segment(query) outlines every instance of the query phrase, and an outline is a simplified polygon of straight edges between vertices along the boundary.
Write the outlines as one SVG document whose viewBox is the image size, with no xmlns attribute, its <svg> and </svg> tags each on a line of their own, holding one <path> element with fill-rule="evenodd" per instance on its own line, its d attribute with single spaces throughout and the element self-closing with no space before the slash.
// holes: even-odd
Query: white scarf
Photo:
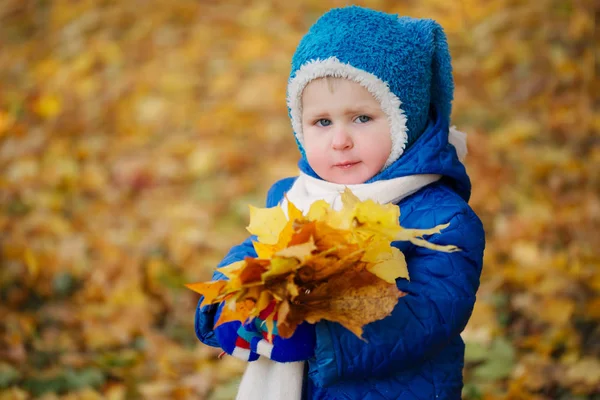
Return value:
<svg viewBox="0 0 600 400">
<path fill-rule="evenodd" d="M 370 199 L 382 204 L 392 203 L 396 204 L 404 198 L 416 192 L 420 189 L 440 179 L 440 175 L 430 174 L 406 176 L 367 184 L 346 185 L 333 183 L 317 179 L 301 173 L 287 193 L 287 198 L 303 212 L 307 212 L 313 202 L 321 199 L 327 201 L 336 211 L 341 208 L 341 194 L 346 186 L 362 201 Z M 278 363 L 262 356 L 258 360 L 248 364 L 240 384 L 236 400 L 301 400 L 302 392 L 302 382 L 304 370 L 304 362 Z M 463 161 L 467 153 L 466 138 L 465 134 L 451 127 L 449 131 L 449 141 L 456 149 L 459 160 Z M 281 203 L 283 210 L 287 213 L 287 201 L 285 197 Z"/>
</svg>

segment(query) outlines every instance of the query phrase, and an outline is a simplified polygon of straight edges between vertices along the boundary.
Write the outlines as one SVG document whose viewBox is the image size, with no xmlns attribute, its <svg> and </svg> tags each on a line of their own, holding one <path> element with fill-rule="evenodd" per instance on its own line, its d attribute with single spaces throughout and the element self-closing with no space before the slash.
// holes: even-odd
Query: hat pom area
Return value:
<svg viewBox="0 0 600 400">
<path fill-rule="evenodd" d="M 441 25 L 433 20 L 421 20 L 423 24 L 423 29 L 427 34 L 427 46 L 431 52 L 431 71 L 430 94 L 430 103 L 435 106 L 436 110 L 447 123 L 449 125 L 450 123 L 454 93 L 454 83 L 453 79 L 451 57 L 447 41 L 446 35 Z"/>
<path fill-rule="evenodd" d="M 451 62 L 445 35 L 441 26 L 433 20 L 397 16 L 357 6 L 331 9 L 317 20 L 300 42 L 294 55 L 287 93 L 287 104 L 296 140 L 301 153 L 305 157 L 301 118 L 302 114 L 302 91 L 311 80 L 326 77 L 345 78 L 361 84 L 380 102 L 382 110 L 386 113 L 390 125 L 392 149 L 383 169 L 392 164 L 416 141 L 426 127 L 432 106 L 449 123 L 453 93 Z"/>
</svg>

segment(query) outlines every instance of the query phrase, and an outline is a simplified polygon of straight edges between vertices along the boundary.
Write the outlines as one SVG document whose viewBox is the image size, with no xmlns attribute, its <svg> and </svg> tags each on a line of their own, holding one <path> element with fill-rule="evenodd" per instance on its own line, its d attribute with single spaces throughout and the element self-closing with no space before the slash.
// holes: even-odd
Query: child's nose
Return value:
<svg viewBox="0 0 600 400">
<path fill-rule="evenodd" d="M 348 149 L 353 147 L 353 142 L 351 136 L 348 131 L 344 126 L 340 126 L 334 133 L 332 140 L 332 148 L 336 150 L 341 150 Z"/>
</svg>

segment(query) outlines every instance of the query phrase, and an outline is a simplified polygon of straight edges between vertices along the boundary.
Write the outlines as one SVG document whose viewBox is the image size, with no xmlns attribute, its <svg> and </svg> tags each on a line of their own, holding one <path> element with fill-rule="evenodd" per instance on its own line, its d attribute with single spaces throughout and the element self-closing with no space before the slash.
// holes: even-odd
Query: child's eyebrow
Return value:
<svg viewBox="0 0 600 400">
<path fill-rule="evenodd" d="M 369 105 L 359 105 L 352 108 L 346 109 L 342 111 L 344 115 L 369 114 L 374 114 L 378 112 L 378 110 L 376 107 Z M 313 110 L 309 109 L 305 109 L 303 114 L 305 118 L 325 118 L 330 116 L 330 112 L 328 111 Z"/>
<path fill-rule="evenodd" d="M 355 114 L 374 113 L 378 110 L 375 107 L 367 105 L 360 105 L 353 108 L 349 109 L 348 109 L 343 113 L 346 115 Z"/>
<path fill-rule="evenodd" d="M 303 118 L 310 119 L 318 119 L 330 117 L 328 112 L 315 110 L 315 111 L 308 110 L 304 110 L 303 114 Z"/>
</svg>

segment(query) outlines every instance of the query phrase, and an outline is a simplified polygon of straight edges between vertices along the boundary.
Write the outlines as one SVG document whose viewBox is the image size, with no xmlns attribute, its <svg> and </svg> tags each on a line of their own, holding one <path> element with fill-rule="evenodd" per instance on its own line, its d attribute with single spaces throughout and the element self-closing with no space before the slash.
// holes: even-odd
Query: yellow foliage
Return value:
<svg viewBox="0 0 600 400">
<path fill-rule="evenodd" d="M 399 224 L 399 208 L 395 205 L 382 205 L 369 200 L 362 202 L 347 188 L 342 194 L 342 209 L 336 212 L 327 203 L 317 202 L 304 217 L 290 201 L 287 207 L 290 218 L 286 219 L 280 207 L 261 209 L 250 207 L 250 224 L 248 230 L 257 236 L 258 241 L 255 245 L 259 259 L 249 258 L 225 267 L 223 273 L 231 280 L 224 282 L 195 283 L 186 286 L 206 297 L 202 305 L 223 302 L 233 311 L 221 316 L 219 323 L 235 319 L 242 321 L 256 316 L 267 307 L 271 298 L 275 300 L 275 309 L 269 316 L 278 315 L 278 332 L 283 337 L 290 337 L 298 324 L 304 321 L 315 323 L 323 319 L 338 322 L 360 337 L 364 325 L 383 318 L 390 314 L 402 293 L 396 288 L 396 279 L 409 277 L 404 255 L 390 243 L 400 238 L 419 243 L 426 242 L 420 237 L 425 233 L 439 232 L 442 228 L 438 227 L 428 230 L 404 230 Z M 435 246 L 439 250 L 452 252 L 456 249 Z M 235 305 L 243 301 L 244 307 Z"/>
<path fill-rule="evenodd" d="M 197 297 L 181 283 L 206 279 L 231 245 L 243 240 L 248 203 L 259 204 L 273 181 L 297 174 L 297 155 L 284 98 L 291 57 L 301 37 L 320 13 L 346 2 L 300 1 L 223 2 L 146 0 L 140 9 L 139 2 L 73 1 L 30 2 L 3 0 L 0 7 L 0 256 L 0 355 L 0 398 L 77 398 L 76 388 L 64 388 L 64 369 L 109 379 L 96 389 L 106 398 L 205 398 L 218 393 L 244 368 L 232 356 L 216 361 L 214 350 L 195 342 L 192 317 Z M 597 110 L 596 2 L 543 0 L 537 2 L 424 0 L 411 2 L 359 0 L 358 4 L 404 15 L 437 19 L 448 35 L 456 87 L 451 116 L 458 129 L 468 133 L 467 170 L 474 185 L 469 203 L 483 220 L 486 233 L 485 263 L 475 311 L 463 336 L 468 346 L 504 339 L 515 352 L 511 373 L 481 377 L 477 370 L 489 370 L 499 354 L 465 364 L 465 399 L 587 398 L 597 392 L 598 371 L 596 342 L 600 284 L 598 178 L 600 117 Z M 295 270 L 305 279 L 332 273 L 325 256 L 312 255 L 315 270 Z M 307 224 L 288 244 L 301 246 L 312 236 L 316 247 L 329 245 Z M 279 258 L 282 274 L 301 264 L 295 259 Z M 280 294 L 301 295 L 294 283 L 287 281 Z M 273 244 L 260 251 L 266 260 L 282 249 Z M 238 272 L 232 267 L 231 284 L 241 288 Z M 374 253 L 356 254 L 349 245 L 346 257 L 367 257 Z M 260 296 L 257 309 L 273 299 Z M 57 381 L 66 393 L 56 394 Z M 131 289 L 136 302 L 126 300 Z"/>
</svg>

